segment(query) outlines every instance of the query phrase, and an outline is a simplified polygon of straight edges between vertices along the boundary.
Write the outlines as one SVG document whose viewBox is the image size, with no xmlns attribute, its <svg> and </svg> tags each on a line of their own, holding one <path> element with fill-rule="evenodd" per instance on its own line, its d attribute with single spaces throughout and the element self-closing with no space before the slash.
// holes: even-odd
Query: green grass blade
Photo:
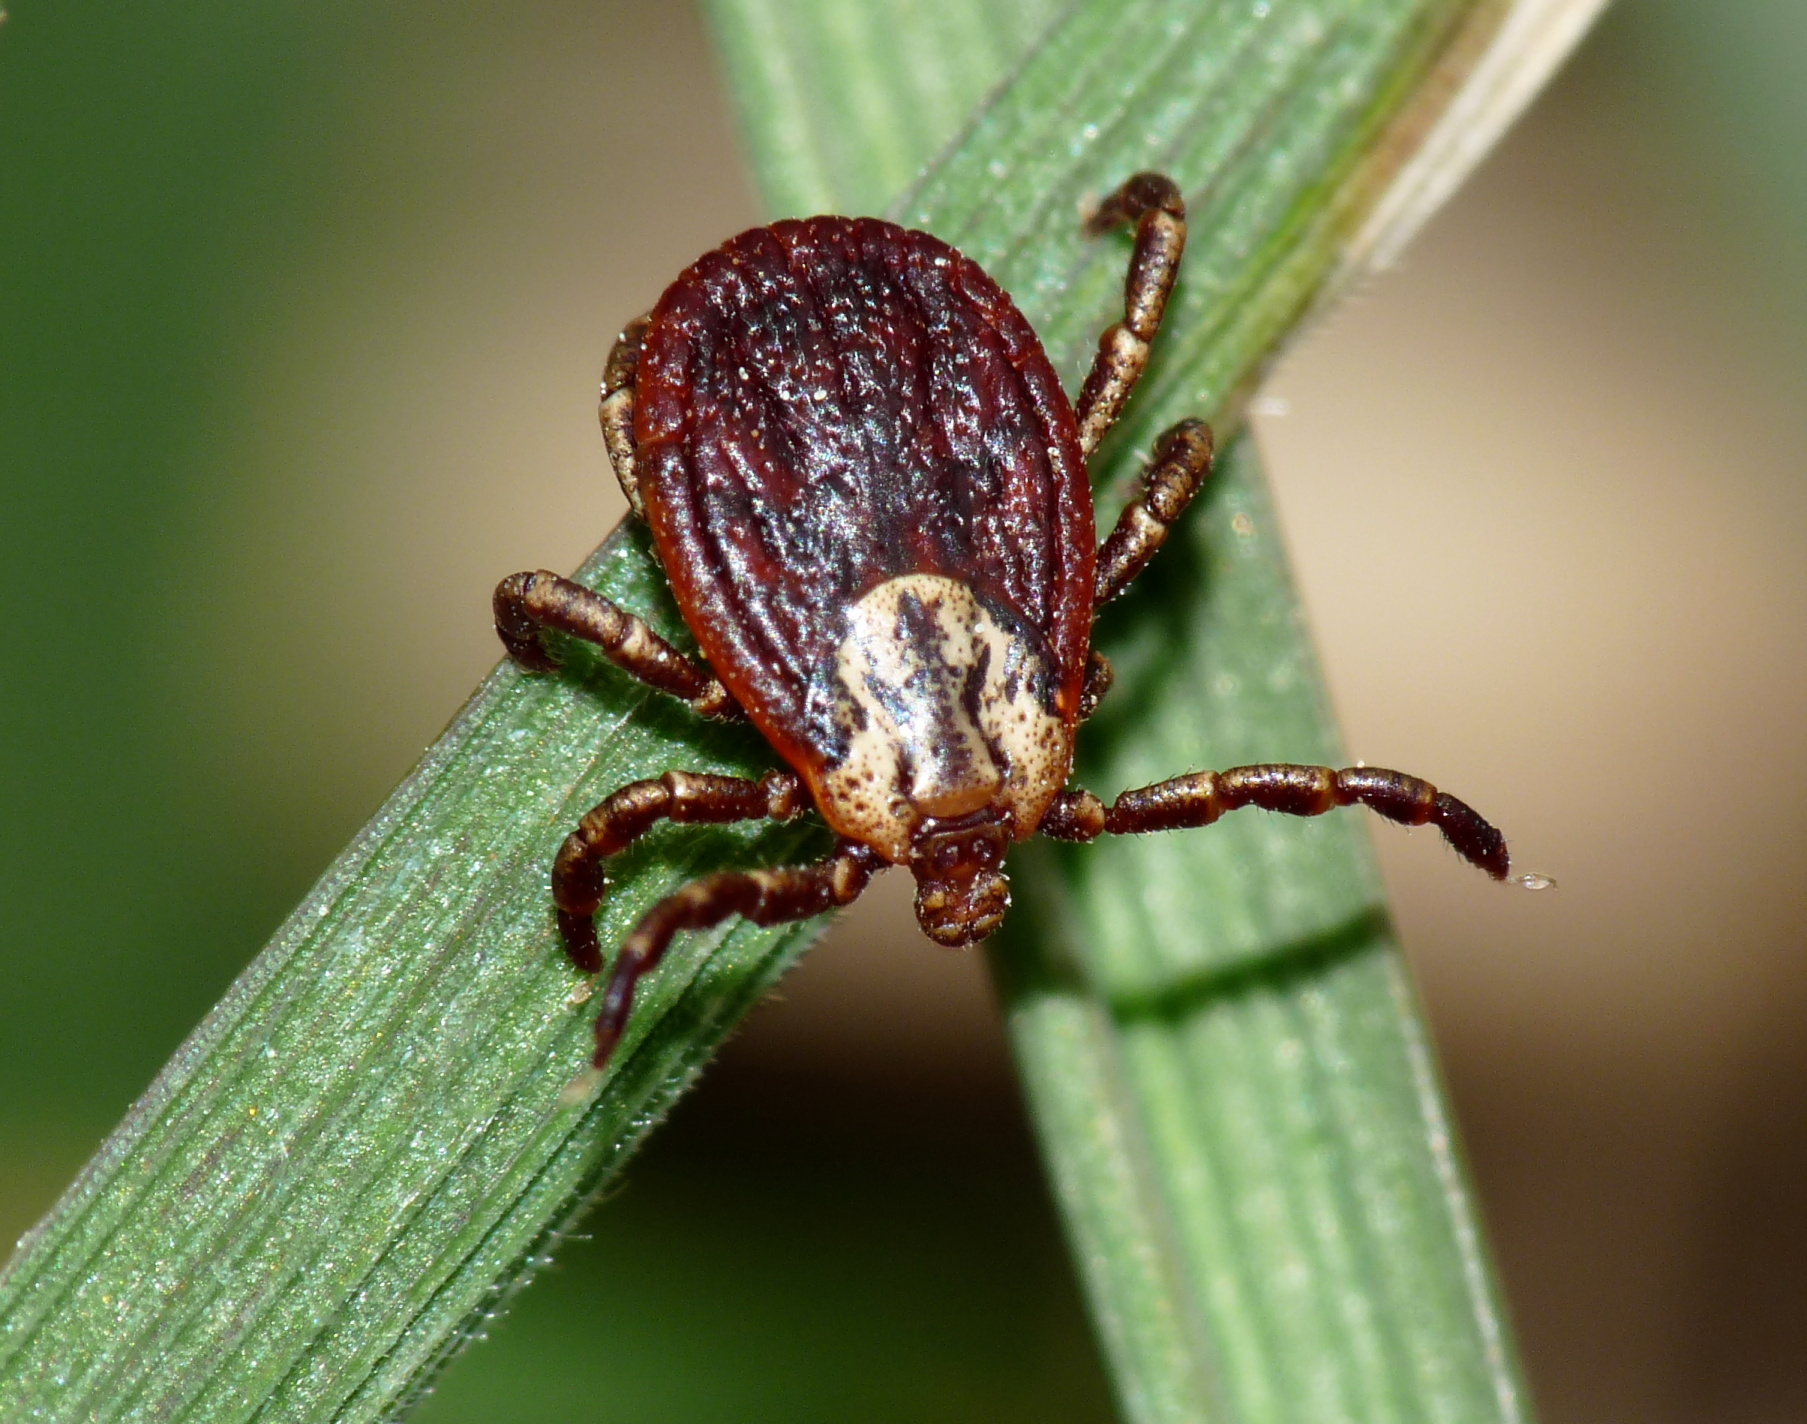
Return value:
<svg viewBox="0 0 1807 1424">
<path fill-rule="evenodd" d="M 883 212 L 914 181 L 983 96 L 1015 68 L 1037 37 L 1067 5 L 1061 0 L 991 0 L 967 5 L 934 0 L 705 0 L 730 81 L 730 92 L 767 208 L 775 215 Z"/>
<path fill-rule="evenodd" d="M 745 925 L 679 945 L 673 971 L 651 984 L 605 1089 L 586 1105 L 564 1106 L 559 1095 L 585 1061 L 588 1011 L 567 1001 L 574 982 L 548 915 L 546 867 L 573 818 L 621 782 L 671 764 L 747 772 L 770 758 L 747 732 L 709 727 L 575 648 L 568 675 L 541 679 L 500 667 L 194 1035 L 0 1277 L 0 1418 L 70 1419 L 384 1419 L 542 1258 L 578 1203 L 610 1177 L 729 1030 L 812 935 L 812 925 L 773 933 Z M 630 863 L 603 934 L 616 940 L 656 896 L 704 867 L 799 858 L 825 845 L 822 831 L 798 827 L 752 834 L 736 829 L 664 838 Z M 622 532 L 586 565 L 582 576 L 681 638 L 682 629 L 641 537 Z"/>
<path fill-rule="evenodd" d="M 747 772 L 769 757 L 746 733 L 708 728 L 579 652 L 559 679 L 497 672 L 186 1045 L 0 1277 L 0 1418 L 373 1420 L 390 1416 L 538 1263 L 584 1197 L 606 1183 L 731 1026 L 807 941 L 812 929 L 733 929 L 685 941 L 647 991 L 606 1086 L 575 1106 L 560 1094 L 585 1056 L 587 1027 L 547 913 L 546 865 L 572 819 L 614 784 L 673 765 Z M 1477 1417 L 1463 1355 L 1301 1366 L 1270 1290 L 1297 1277 L 1250 1278 L 1289 1237 L 1247 1230 L 1269 1255 L 1215 1256 L 1206 1230 L 1237 1225 L 1235 1189 L 1249 1180 L 1347 1183 L 1324 1161 L 1317 1176 L 1207 1181 L 1196 1111 L 1259 1028 L 1200 1018 L 1239 984 L 1246 1000 L 1296 1005 L 1315 1034 L 1299 1050 L 1336 1122 L 1357 1134 L 1430 1082 L 1374 905 L 1372 874 L 1346 826 L 1270 841 L 1258 823 L 1214 832 L 1211 913 L 1209 941 L 1170 935 L 1173 911 L 1145 901 L 1153 932 L 1109 898 L 1149 879 L 1133 848 L 1022 863 L 1027 933 L 1000 952 L 1017 1037 L 1044 1126 L 1068 1115 L 1051 1155 L 1078 1237 L 1091 1221 L 1111 1258 L 1087 1272 L 1124 1397 L 1137 1417 L 1197 1417 L 1214 1397 L 1254 1418 L 1345 1402 L 1454 1401 L 1445 1417 Z M 913 196 L 908 213 L 959 241 L 1015 290 L 1069 374 L 1113 302 L 1122 244 L 1078 242 L 1074 204 L 1131 166 L 1171 166 L 1204 217 L 1174 329 L 1121 454 L 1175 409 L 1222 412 L 1346 251 L 1396 163 L 1382 140 L 1473 10 L 1455 2 L 1212 4 L 1082 4 Z M 783 204 L 870 207 L 908 180 L 1048 16 L 1034 6 L 891 5 L 889 27 L 859 26 L 860 8 L 813 0 L 820 27 L 774 34 L 754 21 L 808 12 L 747 6 L 738 44 L 772 52 L 736 74 L 779 73 L 763 93 L 741 86 L 753 146 Z M 1200 567 L 1237 507 L 1254 519 L 1249 565 L 1279 569 L 1257 483 L 1240 462 L 1168 572 L 1104 629 L 1125 681 L 1085 768 L 1105 791 L 1141 757 L 1222 758 L 1236 717 L 1189 723 L 1163 699 L 1176 688 L 1237 704 L 1216 679 L 1236 675 L 1289 712 L 1266 730 L 1322 727 L 1309 661 L 1274 662 L 1278 641 L 1247 640 L 1243 662 L 1222 609 L 1266 607 L 1227 568 Z M 633 855 L 602 927 L 614 939 L 656 895 L 701 869 L 812 854 L 820 832 L 671 829 Z M 680 633 L 642 539 L 615 535 L 582 572 L 586 580 Z M 1431 1098 L 1400 1141 L 1371 1131 L 1378 1186 L 1409 1208 L 1421 1200 Z M 1395 1045 L 1394 1076 L 1368 1071 L 1370 1041 Z M 1450 1314 L 1447 1290 L 1414 1301 L 1435 1325 Z M 1169 630 L 1149 610 L 1164 588 L 1182 615 Z M 1188 1209 L 1214 1188 L 1233 1206 L 1227 1217 Z M 1417 1256 L 1383 1260 L 1410 1296 Z M 1325 1275 L 1304 1262 L 1315 1321 Z M 1388 1200 L 1359 1202 L 1363 1223 L 1385 1218 Z M 1261 888 L 1231 915 L 1244 872 Z M 1337 1306 L 1372 1321 L 1375 1296 Z"/>
<path fill-rule="evenodd" d="M 1028 847 L 1012 861 L 1019 905 L 993 957 L 1042 1143 L 1127 1418 L 1520 1420 L 1527 1410 L 1423 1031 L 1392 937 L 1364 833 L 1345 812 L 1315 824 L 1237 817 L 1204 835 L 1143 838 L 1082 848 Z M 959 244 L 1014 292 L 1073 386 L 1118 301 L 1123 245 L 1082 243 L 1073 222 L 1081 202 L 1143 166 L 1171 171 L 1188 191 L 1193 219 L 1186 274 L 1128 429 L 1107 449 L 1103 484 L 1128 478 L 1158 429 L 1188 413 L 1234 424 L 1240 398 L 1297 319 L 1369 262 L 1388 259 L 1477 159 L 1599 5 L 1378 3 L 1081 5 L 1055 29 L 1010 86 L 894 212 Z M 1280 759 L 1338 762 L 1339 750 L 1252 446 L 1234 442 L 1212 491 L 1137 591 L 1100 621 L 1099 641 L 1119 669 L 1118 689 L 1084 737 L 1079 777 L 1105 795 L 1197 766 Z M 863 195 L 846 125 L 829 161 L 781 139 L 782 127 L 832 97 L 785 90 L 760 76 L 803 66 L 780 47 L 742 48 L 762 0 L 716 0 L 762 176 L 779 211 L 840 207 Z M 904 166 L 897 132 L 866 135 L 892 174 Z M 817 41 L 816 65 L 860 63 L 831 41 Z"/>
</svg>

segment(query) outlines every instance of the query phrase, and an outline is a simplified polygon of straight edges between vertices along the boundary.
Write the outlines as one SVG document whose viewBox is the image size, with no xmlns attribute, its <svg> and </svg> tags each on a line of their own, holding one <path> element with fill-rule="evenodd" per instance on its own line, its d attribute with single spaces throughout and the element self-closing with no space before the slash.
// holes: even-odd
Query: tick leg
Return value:
<svg viewBox="0 0 1807 1424">
<path fill-rule="evenodd" d="M 633 782 L 612 793 L 588 813 L 561 846 L 552 872 L 552 891 L 567 955 L 579 970 L 593 974 L 601 969 L 601 953 L 593 920 L 607 887 L 602 864 L 660 822 L 723 824 L 743 820 L 792 820 L 811 804 L 800 778 L 788 770 L 773 770 L 757 781 L 734 777 L 673 771 L 659 778 Z"/>
<path fill-rule="evenodd" d="M 872 849 L 844 840 L 830 857 L 811 865 L 709 875 L 689 883 L 651 908 L 624 942 L 601 997 L 601 1009 L 595 1024 L 594 1067 L 604 1067 L 626 1026 L 638 980 L 657 966 L 671 941 L 679 931 L 708 928 L 738 914 L 762 926 L 806 919 L 856 900 L 884 861 Z"/>
<path fill-rule="evenodd" d="M 1078 717 L 1080 721 L 1087 721 L 1093 716 L 1114 682 L 1114 671 L 1109 661 L 1101 654 L 1093 650 L 1088 655 L 1088 660 L 1079 702 Z"/>
<path fill-rule="evenodd" d="M 606 448 L 619 483 L 635 513 L 644 517 L 644 509 L 638 486 L 635 467 L 634 416 L 634 383 L 641 344 L 648 325 L 648 317 L 644 315 L 630 322 L 621 332 L 608 357 L 601 387 L 600 421 Z"/>
<path fill-rule="evenodd" d="M 1135 175 L 1101 204 L 1084 225 L 1088 235 L 1100 235 L 1120 224 L 1135 223 L 1135 238 L 1125 289 L 1125 318 L 1105 331 L 1076 405 L 1082 453 L 1088 460 L 1113 425 L 1148 363 L 1150 344 L 1159 326 L 1175 279 L 1186 236 L 1186 207 L 1177 185 L 1163 174 L 1143 173 Z"/>
<path fill-rule="evenodd" d="M 1191 502 L 1211 470 L 1215 443 L 1209 425 L 1191 418 L 1180 422 L 1164 433 L 1157 442 L 1150 462 L 1142 475 L 1138 491 L 1125 506 L 1113 530 L 1097 552 L 1095 605 L 1100 607 L 1119 596 L 1144 569 L 1164 542 L 1170 529 Z"/>
<path fill-rule="evenodd" d="M 1362 767 L 1335 770 L 1320 766 L 1269 764 L 1195 773 L 1123 793 L 1109 808 L 1087 790 L 1066 791 L 1057 796 L 1039 827 L 1043 833 L 1061 840 L 1090 841 L 1102 834 L 1139 833 L 1210 825 L 1226 811 L 1249 805 L 1290 815 L 1315 816 L 1337 806 L 1361 803 L 1388 819 L 1406 825 L 1434 824 L 1462 857 L 1501 881 L 1509 874 L 1509 856 L 1503 835 L 1472 808 L 1421 779 L 1386 769 Z"/>
<path fill-rule="evenodd" d="M 717 719 L 737 719 L 743 714 L 722 684 L 652 631 L 645 621 L 576 582 L 543 570 L 513 574 L 499 583 L 493 599 L 496 629 L 511 657 L 531 671 L 549 671 L 558 666 L 538 636 L 548 628 L 594 643 L 610 661 L 644 683 L 688 702 L 699 714 Z"/>
</svg>

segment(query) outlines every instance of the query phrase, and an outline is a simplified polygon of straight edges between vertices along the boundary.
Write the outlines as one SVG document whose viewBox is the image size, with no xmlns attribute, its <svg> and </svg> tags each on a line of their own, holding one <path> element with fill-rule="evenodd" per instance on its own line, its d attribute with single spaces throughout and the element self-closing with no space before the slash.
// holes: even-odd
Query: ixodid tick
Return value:
<svg viewBox="0 0 1807 1424">
<path fill-rule="evenodd" d="M 557 855 L 551 883 L 565 948 L 584 973 L 604 967 L 593 919 L 606 890 L 605 862 L 661 820 L 716 823 L 817 813 L 839 837 L 831 855 L 814 865 L 706 875 L 655 904 L 619 948 L 594 1027 L 599 1069 L 624 1031 L 638 979 L 655 967 L 675 934 L 741 915 L 763 925 L 805 918 L 853 901 L 886 864 L 910 868 L 921 929 L 940 944 L 965 947 L 995 930 L 1010 903 L 1003 859 L 1010 844 L 1038 833 L 1065 840 L 1203 826 L 1243 805 L 1303 816 L 1358 802 L 1399 823 L 1436 825 L 1460 855 L 1501 880 L 1509 869 L 1504 837 L 1471 808 L 1420 779 L 1383 769 L 1269 764 L 1195 773 L 1122 794 L 1110 805 L 1068 784 L 1076 731 L 1109 687 L 1109 666 L 1089 647 L 1093 615 L 1141 573 L 1210 472 L 1214 440 L 1202 421 L 1183 421 L 1165 433 L 1113 532 L 1097 546 L 1087 464 L 1143 372 L 1185 245 L 1185 204 L 1170 178 L 1144 173 L 1127 180 L 1089 219 L 1089 232 L 1134 226 L 1123 320 L 1106 330 L 1076 403 L 1066 397 L 1036 335 L 1007 294 L 974 263 L 934 237 L 877 220 L 826 216 L 750 229 L 698 260 L 619 338 L 606 366 L 600 420 L 616 474 L 654 544 L 706 667 L 679 653 L 637 617 L 576 583 L 545 571 L 509 576 L 495 591 L 496 626 L 511 656 L 533 671 L 555 666 L 539 635 L 550 629 L 595 643 L 616 665 L 708 716 L 749 720 L 786 764 L 757 780 L 677 771 L 620 788 L 584 817 Z"/>
</svg>

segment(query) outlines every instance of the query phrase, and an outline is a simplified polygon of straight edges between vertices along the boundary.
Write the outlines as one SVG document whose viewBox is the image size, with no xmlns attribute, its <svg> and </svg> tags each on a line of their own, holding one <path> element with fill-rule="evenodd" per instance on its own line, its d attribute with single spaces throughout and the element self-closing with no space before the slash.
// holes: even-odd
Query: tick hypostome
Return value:
<svg viewBox="0 0 1807 1424">
<path fill-rule="evenodd" d="M 813 865 L 707 875 L 655 904 L 621 946 L 600 1001 L 594 1062 L 600 1068 L 622 1034 L 638 979 L 654 967 L 675 934 L 741 915 L 767 925 L 849 904 L 887 863 L 913 872 L 920 927 L 941 945 L 965 946 L 991 933 L 1007 910 L 1006 849 L 1038 832 L 1064 840 L 1201 826 L 1243 805 L 1308 816 L 1357 801 L 1402 824 L 1434 823 L 1462 856 L 1501 879 L 1509 866 L 1502 835 L 1472 809 L 1421 780 L 1383 769 L 1264 765 L 1193 774 L 1122 794 L 1111 806 L 1067 784 L 1077 728 L 1109 687 L 1109 666 L 1089 647 L 1094 610 L 1122 592 L 1150 560 L 1209 472 L 1214 442 L 1203 422 L 1185 420 L 1160 437 L 1138 490 L 1098 546 L 1086 465 L 1141 376 L 1176 273 L 1186 235 L 1183 199 L 1169 178 L 1142 173 L 1106 199 L 1087 228 L 1134 227 L 1123 320 L 1106 330 L 1076 402 L 1069 402 L 1035 334 L 1009 297 L 977 265 L 934 237 L 877 220 L 821 217 L 754 228 L 699 259 L 621 336 L 607 363 L 600 417 L 610 456 L 635 513 L 643 518 L 706 667 L 677 652 L 635 615 L 550 572 L 514 574 L 495 593 L 497 628 L 509 652 L 528 669 L 550 669 L 545 629 L 592 641 L 618 666 L 709 716 L 750 720 L 785 764 L 756 781 L 678 771 L 620 788 L 584 817 L 557 855 L 551 886 L 568 955 L 586 973 L 604 965 L 593 921 L 606 889 L 605 862 L 661 820 L 696 823 L 818 814 L 839 837 L 831 855 Z"/>
</svg>

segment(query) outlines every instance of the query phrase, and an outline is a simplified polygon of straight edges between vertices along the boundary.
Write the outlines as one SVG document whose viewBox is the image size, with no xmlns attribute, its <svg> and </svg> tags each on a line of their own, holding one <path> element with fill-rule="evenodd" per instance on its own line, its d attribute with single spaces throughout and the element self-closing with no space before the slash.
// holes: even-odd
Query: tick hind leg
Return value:
<svg viewBox="0 0 1807 1424">
<path fill-rule="evenodd" d="M 650 320 L 644 315 L 630 322 L 621 332 L 608 357 L 602 382 L 599 414 L 605 445 L 618 480 L 635 513 L 644 517 L 644 509 L 638 486 L 634 434 L 634 385 L 641 345 Z"/>
<path fill-rule="evenodd" d="M 672 647 L 643 620 L 582 585 L 546 570 L 513 574 L 498 584 L 493 601 L 496 630 L 513 660 L 532 671 L 550 671 L 558 666 L 539 636 L 546 630 L 562 632 L 596 645 L 611 662 L 644 683 L 686 701 L 701 715 L 721 719 L 737 719 L 742 712 L 720 681 Z"/>
<path fill-rule="evenodd" d="M 1469 806 L 1421 779 L 1386 769 L 1361 767 L 1338 770 L 1320 766 L 1269 764 L 1238 767 L 1222 772 L 1199 772 L 1123 793 L 1109 808 L 1087 790 L 1067 791 L 1058 796 L 1040 825 L 1042 833 L 1061 840 L 1090 841 L 1103 834 L 1135 833 L 1208 826 L 1227 811 L 1249 805 L 1290 815 L 1315 816 L 1338 806 L 1361 803 L 1388 819 L 1409 826 L 1433 823 L 1462 857 L 1500 881 L 1508 876 L 1510 861 L 1503 834 Z"/>
<path fill-rule="evenodd" d="M 1086 223 L 1087 234 L 1100 235 L 1121 224 L 1135 224 L 1134 246 L 1125 284 L 1125 318 L 1105 331 L 1076 404 L 1082 454 L 1089 459 L 1115 422 L 1147 365 L 1151 341 L 1158 329 L 1175 280 L 1186 237 L 1186 209 L 1177 184 L 1163 174 L 1143 173 L 1133 176 L 1099 206 Z"/>
<path fill-rule="evenodd" d="M 877 853 L 854 842 L 842 841 L 831 856 L 812 865 L 714 874 L 693 881 L 654 905 L 624 942 L 602 993 L 600 1011 L 595 1023 L 594 1067 L 604 1067 L 626 1027 L 638 981 L 657 966 L 676 933 L 707 928 L 738 914 L 762 926 L 802 920 L 851 903 L 864 891 L 872 876 L 884 863 Z"/>
<path fill-rule="evenodd" d="M 558 852 L 552 875 L 552 891 L 566 952 L 578 970 L 593 974 L 602 968 L 602 956 L 593 919 L 607 888 L 602 864 L 664 820 L 686 824 L 723 824 L 746 820 L 790 821 L 811 804 L 800 778 L 788 771 L 773 770 L 757 781 L 734 777 L 673 771 L 659 778 L 632 782 L 611 794 L 584 816 Z"/>
</svg>

